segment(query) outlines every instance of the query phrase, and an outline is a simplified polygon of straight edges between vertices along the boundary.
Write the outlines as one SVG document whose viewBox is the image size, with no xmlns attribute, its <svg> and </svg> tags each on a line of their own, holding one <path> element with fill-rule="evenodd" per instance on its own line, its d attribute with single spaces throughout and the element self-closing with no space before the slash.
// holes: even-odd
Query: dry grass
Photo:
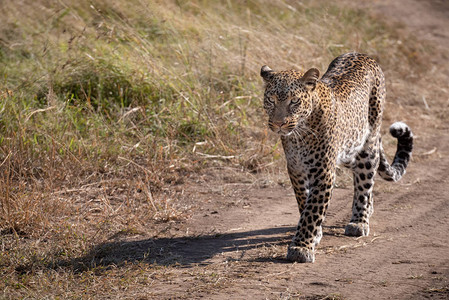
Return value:
<svg viewBox="0 0 449 300">
<path fill-rule="evenodd" d="M 278 176 L 283 164 L 281 147 L 265 128 L 261 100 L 261 82 L 258 75 L 260 65 L 267 64 L 276 69 L 318 67 L 323 73 L 334 55 L 353 50 L 368 53 L 379 60 L 389 78 L 395 78 L 394 91 L 400 98 L 389 103 L 402 105 L 401 98 L 412 96 L 411 105 L 423 105 L 416 74 L 426 74 L 425 61 L 432 51 L 413 39 L 400 40 L 396 31 L 359 10 L 321 1 L 143 1 L 96 1 L 8 0 L 0 5 L 0 162 L 0 226 L 2 242 L 0 257 L 0 288 L 5 298 L 32 297 L 107 297 L 132 288 L 137 298 L 139 286 L 151 285 L 156 276 L 175 283 L 176 272 L 168 267 L 141 263 L 132 264 L 122 269 L 89 266 L 79 273 L 71 259 L 82 257 L 101 243 L 117 237 L 162 234 L 171 223 L 184 221 L 195 206 L 195 199 L 176 187 L 198 178 L 202 172 L 214 176 L 210 169 L 228 167 L 251 173 L 264 172 L 271 182 L 286 183 L 285 175 Z M 210 274 L 203 274 L 195 282 L 203 281 L 205 289 L 222 283 Z M 396 117 L 397 111 L 386 115 L 387 122 Z M 438 114 L 444 119 L 448 110 L 441 110 Z M 246 180 L 260 180 L 245 175 Z"/>
</svg>

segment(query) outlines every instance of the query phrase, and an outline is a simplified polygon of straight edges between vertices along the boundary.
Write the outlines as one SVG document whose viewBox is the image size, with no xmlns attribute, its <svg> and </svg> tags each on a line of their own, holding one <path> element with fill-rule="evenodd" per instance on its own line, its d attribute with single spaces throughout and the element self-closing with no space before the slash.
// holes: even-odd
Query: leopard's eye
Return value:
<svg viewBox="0 0 449 300">
<path fill-rule="evenodd" d="M 295 104 L 299 103 L 300 99 L 295 97 L 296 98 L 292 98 L 291 100 L 291 104 Z"/>
<path fill-rule="evenodd" d="M 271 97 L 266 97 L 265 99 L 268 104 L 274 105 L 275 103 L 274 99 Z"/>
</svg>

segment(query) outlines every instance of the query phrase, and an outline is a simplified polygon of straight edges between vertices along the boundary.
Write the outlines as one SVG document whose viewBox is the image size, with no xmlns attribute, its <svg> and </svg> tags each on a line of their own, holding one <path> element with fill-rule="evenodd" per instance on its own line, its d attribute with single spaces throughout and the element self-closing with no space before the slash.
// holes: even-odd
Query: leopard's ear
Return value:
<svg viewBox="0 0 449 300">
<path fill-rule="evenodd" d="M 274 72 L 271 68 L 266 65 L 263 65 L 260 72 L 261 77 L 266 81 L 270 81 L 273 77 Z"/>
<path fill-rule="evenodd" d="M 307 89 L 312 90 L 315 88 L 317 81 L 319 77 L 319 70 L 315 68 L 311 68 L 305 73 L 301 79 Z"/>
</svg>

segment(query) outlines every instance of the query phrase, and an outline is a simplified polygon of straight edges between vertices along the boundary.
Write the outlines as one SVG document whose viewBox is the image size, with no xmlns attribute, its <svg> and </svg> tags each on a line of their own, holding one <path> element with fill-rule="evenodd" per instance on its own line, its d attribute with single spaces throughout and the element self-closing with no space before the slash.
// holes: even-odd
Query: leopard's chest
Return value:
<svg viewBox="0 0 449 300">
<path fill-rule="evenodd" d="M 323 141 L 322 137 L 306 135 L 299 136 L 287 137 L 283 137 L 282 142 L 288 167 L 293 170 L 300 173 L 305 172 L 309 169 L 317 165 L 325 165 L 324 162 L 329 159 L 329 154 L 335 150 Z"/>
</svg>

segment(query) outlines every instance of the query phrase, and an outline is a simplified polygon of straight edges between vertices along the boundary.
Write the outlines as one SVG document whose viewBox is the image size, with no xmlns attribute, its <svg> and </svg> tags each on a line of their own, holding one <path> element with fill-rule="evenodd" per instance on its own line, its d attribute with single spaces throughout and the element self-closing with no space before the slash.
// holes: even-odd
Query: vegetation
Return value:
<svg viewBox="0 0 449 300">
<path fill-rule="evenodd" d="M 323 73 L 332 58 L 341 53 L 354 50 L 375 56 L 392 76 L 401 80 L 410 80 L 409 74 L 423 71 L 421 60 L 430 51 L 412 39 L 400 41 L 397 32 L 361 10 L 321 1 L 186 1 L 182 0 L 164 1 L 136 0 L 124 1 L 98 1 L 6 0 L 0 4 L 0 198 L 0 225 L 3 247 L 0 254 L 1 289 L 6 297 L 36 297 L 40 292 L 55 296 L 63 293 L 62 288 L 50 289 L 53 276 L 71 279 L 72 294 L 64 296 L 76 297 L 76 282 L 94 286 L 94 272 L 77 277 L 70 270 L 62 275 L 38 269 L 58 264 L 59 260 L 77 257 L 115 234 L 151 233 L 154 224 L 185 219 L 193 204 L 169 187 L 182 183 L 190 176 L 211 167 L 230 166 L 250 172 L 265 172 L 282 162 L 279 144 L 266 130 L 261 102 L 262 84 L 258 74 L 261 65 L 267 64 L 276 69 L 318 67 Z M 32 278 L 43 271 L 45 275 L 36 283 Z"/>
</svg>

